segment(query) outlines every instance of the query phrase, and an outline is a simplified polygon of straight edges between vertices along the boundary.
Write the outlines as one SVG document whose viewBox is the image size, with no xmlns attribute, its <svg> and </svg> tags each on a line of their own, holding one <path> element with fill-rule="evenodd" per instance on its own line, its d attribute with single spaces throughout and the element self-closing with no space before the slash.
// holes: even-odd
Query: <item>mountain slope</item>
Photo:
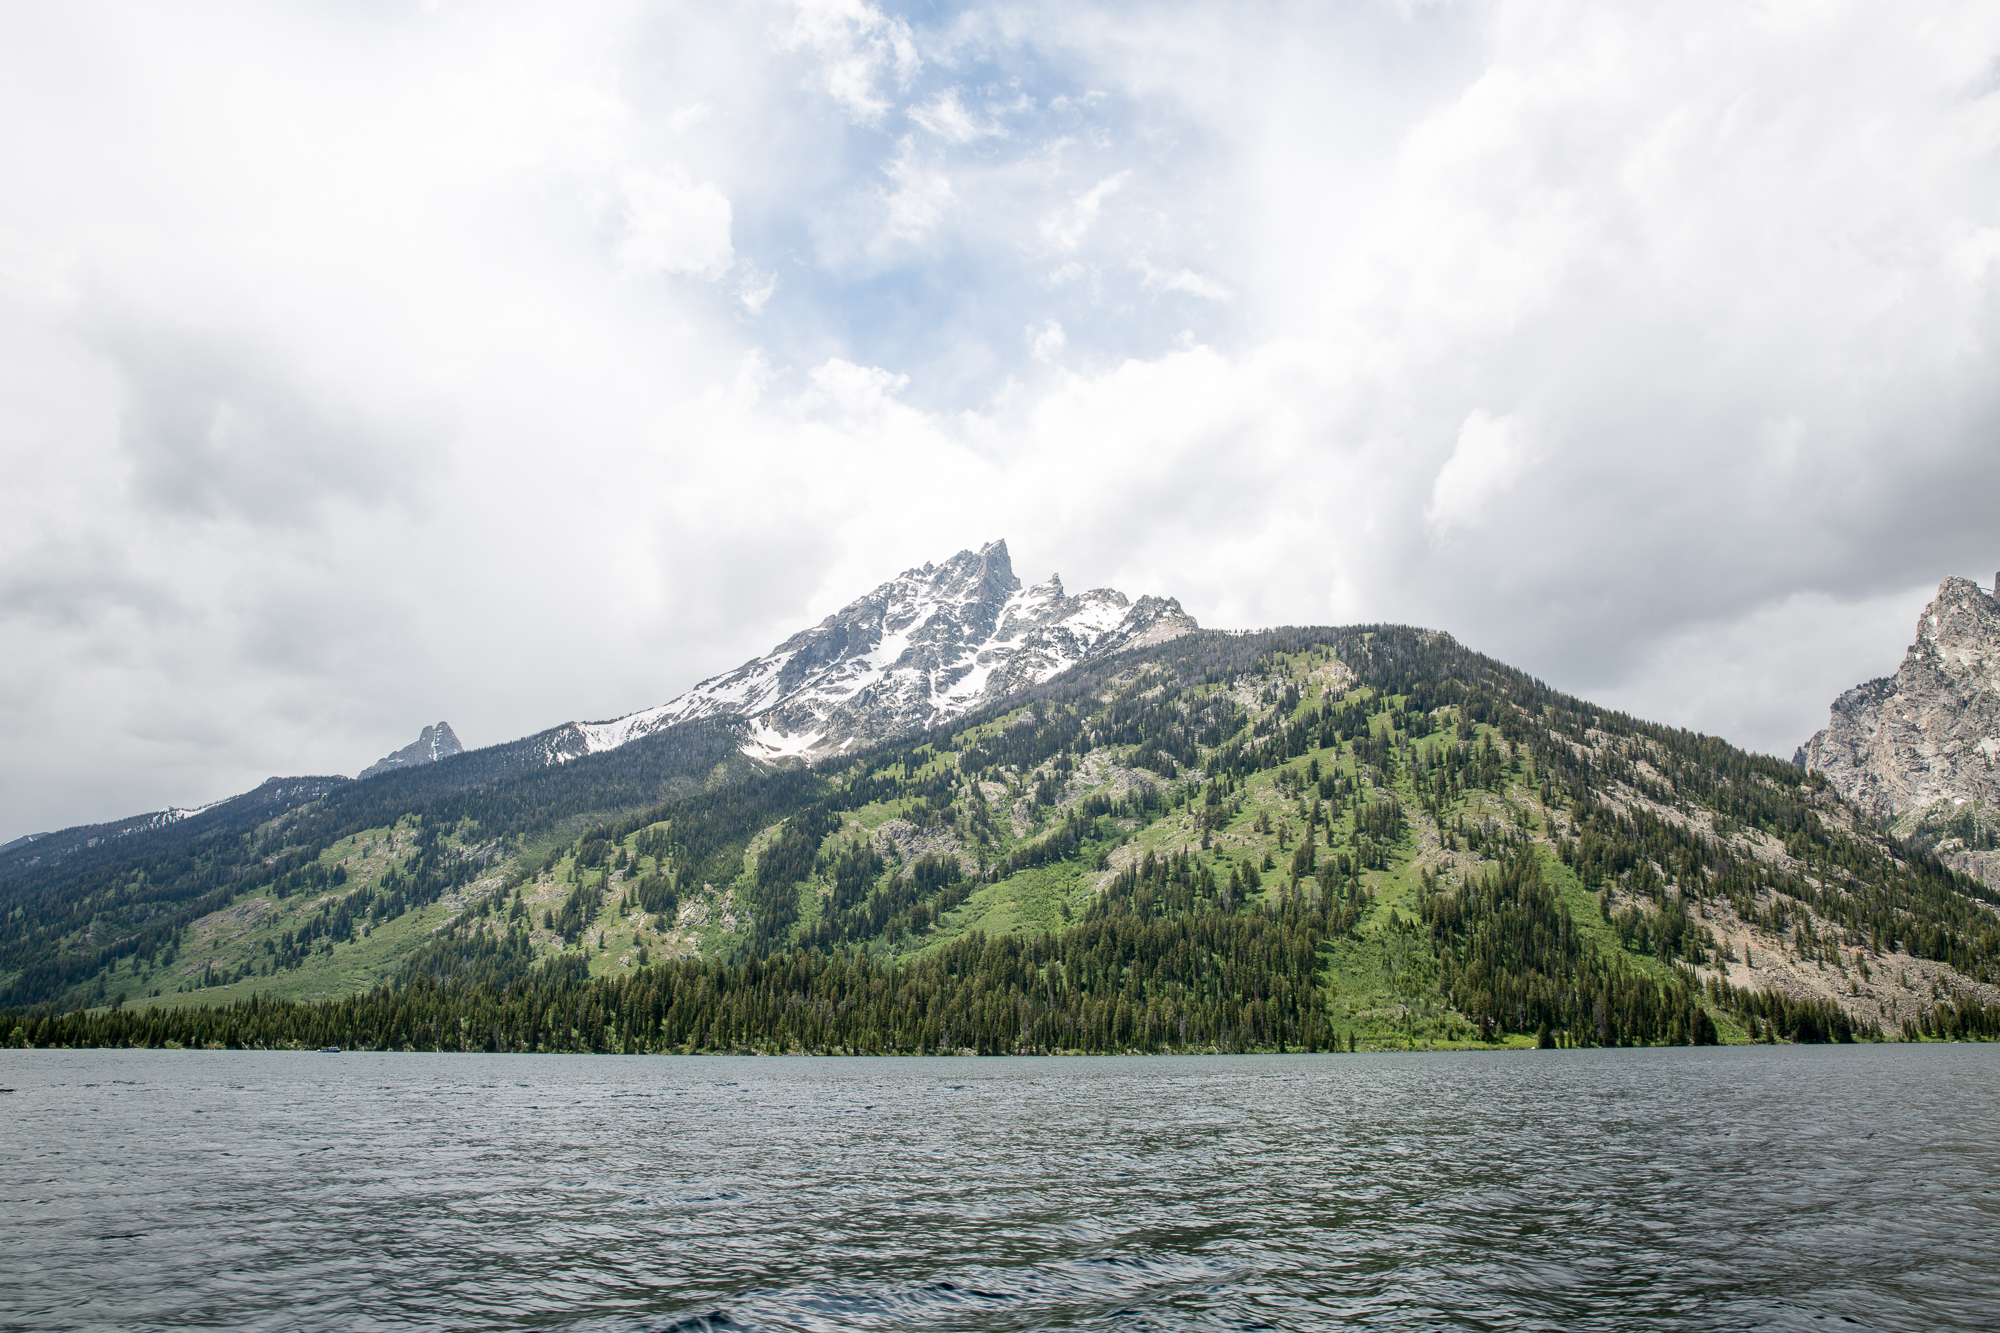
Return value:
<svg viewBox="0 0 2000 1333">
<path fill-rule="evenodd" d="M 287 812 L 315 802 L 349 780 L 339 776 L 273 777 L 251 791 L 197 808 L 170 808 L 95 825 L 80 826 L 18 839 L 0 848 L 0 880 L 82 858 L 101 863 L 147 851 L 176 847 L 230 833 L 240 833 Z"/>
<path fill-rule="evenodd" d="M 188 993 L 255 967 L 267 976 L 306 971 L 290 978 L 303 995 L 342 994 L 387 979 L 428 930 L 449 921 L 451 898 L 498 866 L 502 869 L 564 828 L 718 784 L 742 783 L 756 766 L 741 754 L 742 723 L 726 719 L 684 724 L 608 754 L 555 766 L 545 761 L 551 733 L 357 781 L 343 778 L 273 779 L 255 791 L 180 818 L 65 831 L 0 854 L 0 1005 L 97 1003 L 125 992 Z M 189 941 L 243 940 L 246 925 L 259 954 L 209 950 L 188 958 Z M 372 928 L 408 915 L 407 936 L 385 951 Z M 366 966 L 349 966 L 337 944 L 370 953 Z M 301 935 L 323 945 L 308 958 L 289 953 Z M 371 894 L 367 909 L 352 899 Z"/>
</svg>

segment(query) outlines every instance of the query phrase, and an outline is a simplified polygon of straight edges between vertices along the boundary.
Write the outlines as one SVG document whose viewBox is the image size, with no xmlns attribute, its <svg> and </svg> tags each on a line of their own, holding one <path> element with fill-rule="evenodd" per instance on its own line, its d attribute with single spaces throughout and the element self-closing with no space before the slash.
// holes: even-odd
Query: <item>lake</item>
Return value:
<svg viewBox="0 0 2000 1333">
<path fill-rule="evenodd" d="M 1479 1329 L 1995 1329 L 2000 1317 L 2000 1046 L 1891 1045 L 1252 1057 L 859 1059 L 0 1050 L 0 1316 L 6 1329 L 1150 1329 L 1474 1328 Z"/>
</svg>

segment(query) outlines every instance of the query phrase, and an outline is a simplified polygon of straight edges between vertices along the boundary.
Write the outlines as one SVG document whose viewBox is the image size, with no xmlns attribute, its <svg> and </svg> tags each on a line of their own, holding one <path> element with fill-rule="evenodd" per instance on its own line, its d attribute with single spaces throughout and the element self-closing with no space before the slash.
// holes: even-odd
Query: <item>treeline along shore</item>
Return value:
<svg viewBox="0 0 2000 1333">
<path fill-rule="evenodd" d="M 1158 914 L 1190 869 L 1163 859 L 1115 881 L 1089 919 L 1058 935 L 966 936 L 927 956 L 889 964 L 860 950 L 813 950 L 735 960 L 679 960 L 591 980 L 578 957 L 560 958 L 506 984 L 419 975 L 400 986 L 314 1004 L 252 998 L 221 1007 L 0 1015 L 0 1045 L 19 1047 L 165 1047 L 623 1053 L 1007 1054 L 1342 1051 L 1356 1043 L 1331 1017 L 1317 977 L 1321 947 L 1344 905 L 1302 893 L 1247 910 Z M 1408 926 L 1434 935 L 1451 964 L 1446 981 L 1453 999 L 1489 1040 L 1532 1029 L 1540 1046 L 1714 1044 L 1718 1034 L 1702 1003 L 1727 1010 L 1749 1031 L 1773 1042 L 1853 1041 L 1857 1031 L 1839 1006 L 1696 982 L 1689 972 L 1665 983 L 1581 950 L 1526 851 L 1476 887 L 1440 901 L 1429 922 Z M 1943 1010 L 1925 1036 L 1986 1039 L 2000 1036 L 2000 1007 L 1967 1003 Z"/>
</svg>

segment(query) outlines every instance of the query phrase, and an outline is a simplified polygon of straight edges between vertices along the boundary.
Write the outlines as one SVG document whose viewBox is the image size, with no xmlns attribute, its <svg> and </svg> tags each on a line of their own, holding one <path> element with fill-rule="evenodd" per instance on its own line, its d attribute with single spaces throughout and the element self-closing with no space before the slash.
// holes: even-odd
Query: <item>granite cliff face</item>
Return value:
<svg viewBox="0 0 2000 1333">
<path fill-rule="evenodd" d="M 692 717 L 739 716 L 752 723 L 744 751 L 763 757 L 826 754 L 920 729 L 1049 678 L 1068 667 L 1119 649 L 1164 641 L 1197 628 L 1175 600 L 1147 596 L 1135 601 L 1110 588 L 1068 595 L 1057 576 L 1025 589 L 1014 574 L 1004 540 L 905 572 L 758 658 L 706 681 L 666 704 L 611 721 L 573 724 L 581 752 L 602 752 Z"/>
<path fill-rule="evenodd" d="M 1896 674 L 1856 686 L 1834 701 L 1828 726 L 1801 747 L 1796 762 L 1824 774 L 1837 791 L 1877 817 L 1894 821 L 1905 836 L 1939 833 L 1931 842 L 1948 862 L 2000 884 L 2000 851 L 1979 844 L 1992 841 L 1990 812 L 2000 808 L 2000 600 L 1967 578 L 1947 578 L 1920 617 L 1914 642 Z"/>
<path fill-rule="evenodd" d="M 434 762 L 463 752 L 463 747 L 447 723 L 442 720 L 433 726 L 425 726 L 415 742 L 386 756 L 361 772 L 357 777 L 364 778 L 406 767 Z"/>
</svg>

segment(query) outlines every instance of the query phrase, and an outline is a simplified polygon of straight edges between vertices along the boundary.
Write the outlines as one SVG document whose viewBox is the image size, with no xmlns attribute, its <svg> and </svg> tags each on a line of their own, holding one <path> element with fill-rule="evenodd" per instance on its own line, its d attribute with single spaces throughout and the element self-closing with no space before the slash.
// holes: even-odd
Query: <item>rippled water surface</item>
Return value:
<svg viewBox="0 0 2000 1333">
<path fill-rule="evenodd" d="M 1292 1057 L 848 1060 L 154 1052 L 0 1052 L 0 1232 L 0 1327 L 18 1328 L 1036 1329 L 1416 1328 L 2000 1328 L 2000 1046 L 1890 1046 Z"/>
</svg>

